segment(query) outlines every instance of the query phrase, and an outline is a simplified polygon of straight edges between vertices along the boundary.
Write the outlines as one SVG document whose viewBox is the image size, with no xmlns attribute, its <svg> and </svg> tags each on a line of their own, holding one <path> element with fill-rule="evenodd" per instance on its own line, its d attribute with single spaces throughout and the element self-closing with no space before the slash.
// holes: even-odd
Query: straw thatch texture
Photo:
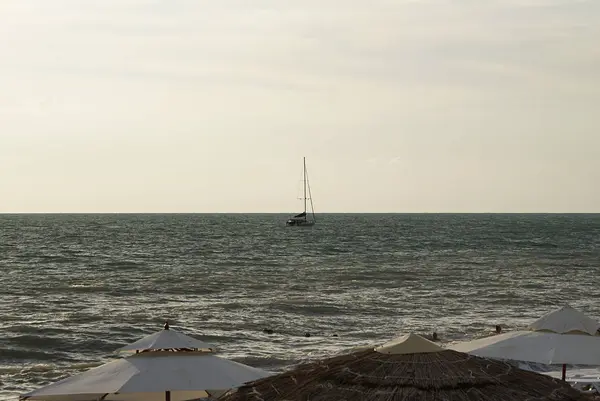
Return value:
<svg viewBox="0 0 600 401">
<path fill-rule="evenodd" d="M 293 370 L 248 384 L 221 398 L 227 401 L 271 401 L 275 400 L 314 401 L 353 400 L 376 401 L 437 401 L 441 400 L 456 401 L 494 401 L 589 400 L 590 398 L 574 389 L 564 382 L 532 372 L 520 370 L 507 363 L 476 357 L 450 350 L 420 354 L 388 355 L 368 350 L 302 365 Z"/>
</svg>

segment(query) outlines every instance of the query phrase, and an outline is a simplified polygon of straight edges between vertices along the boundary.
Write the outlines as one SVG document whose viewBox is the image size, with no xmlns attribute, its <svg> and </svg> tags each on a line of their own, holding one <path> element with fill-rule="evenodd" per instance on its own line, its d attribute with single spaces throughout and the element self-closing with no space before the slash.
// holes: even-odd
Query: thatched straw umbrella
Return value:
<svg viewBox="0 0 600 401">
<path fill-rule="evenodd" d="M 588 396 L 572 388 L 564 382 L 532 372 L 520 370 L 505 362 L 490 360 L 442 348 L 436 344 L 416 335 L 410 334 L 377 348 L 360 351 L 302 365 L 288 372 L 247 384 L 221 398 L 224 401 L 297 401 L 336 401 L 340 400 L 353 401 L 423 401 L 446 400 L 494 401 L 589 400 Z"/>
</svg>

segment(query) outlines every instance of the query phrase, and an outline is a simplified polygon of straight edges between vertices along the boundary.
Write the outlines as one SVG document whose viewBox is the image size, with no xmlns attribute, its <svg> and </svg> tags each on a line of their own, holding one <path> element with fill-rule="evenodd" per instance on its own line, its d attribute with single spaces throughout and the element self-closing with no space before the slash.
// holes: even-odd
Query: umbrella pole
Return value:
<svg viewBox="0 0 600 401">
<path fill-rule="evenodd" d="M 165 394 L 165 401 L 170 401 L 171 399 L 171 395 L 170 391 L 166 391 Z"/>
<path fill-rule="evenodd" d="M 566 364 L 563 364 L 562 367 L 562 380 L 565 381 L 566 381 Z M 167 401 L 169 401 L 168 399 Z"/>
</svg>

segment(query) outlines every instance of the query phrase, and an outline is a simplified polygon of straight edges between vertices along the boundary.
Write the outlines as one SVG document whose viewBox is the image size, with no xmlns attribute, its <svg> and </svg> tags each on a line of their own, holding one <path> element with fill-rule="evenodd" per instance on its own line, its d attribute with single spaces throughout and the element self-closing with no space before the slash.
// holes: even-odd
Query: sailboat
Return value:
<svg viewBox="0 0 600 401">
<path fill-rule="evenodd" d="M 288 219 L 285 226 L 295 226 L 304 227 L 313 226 L 315 223 L 315 218 L 311 192 L 309 183 L 305 157 L 303 159 L 303 197 L 304 211 Z M 310 200 L 310 207 L 311 211 L 310 218 L 307 212 L 307 201 Z"/>
</svg>

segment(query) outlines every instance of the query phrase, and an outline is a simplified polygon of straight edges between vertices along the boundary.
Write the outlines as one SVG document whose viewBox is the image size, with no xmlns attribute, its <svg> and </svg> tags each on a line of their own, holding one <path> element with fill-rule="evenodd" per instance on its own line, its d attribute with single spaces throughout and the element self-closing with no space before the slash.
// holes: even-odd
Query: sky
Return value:
<svg viewBox="0 0 600 401">
<path fill-rule="evenodd" d="M 302 157 L 306 157 L 315 210 L 319 212 L 600 212 L 600 3 L 596 0 L 288 0 L 8 0 L 0 2 L 0 212 L 294 212 L 302 208 L 298 198 L 302 173 Z"/>
</svg>

